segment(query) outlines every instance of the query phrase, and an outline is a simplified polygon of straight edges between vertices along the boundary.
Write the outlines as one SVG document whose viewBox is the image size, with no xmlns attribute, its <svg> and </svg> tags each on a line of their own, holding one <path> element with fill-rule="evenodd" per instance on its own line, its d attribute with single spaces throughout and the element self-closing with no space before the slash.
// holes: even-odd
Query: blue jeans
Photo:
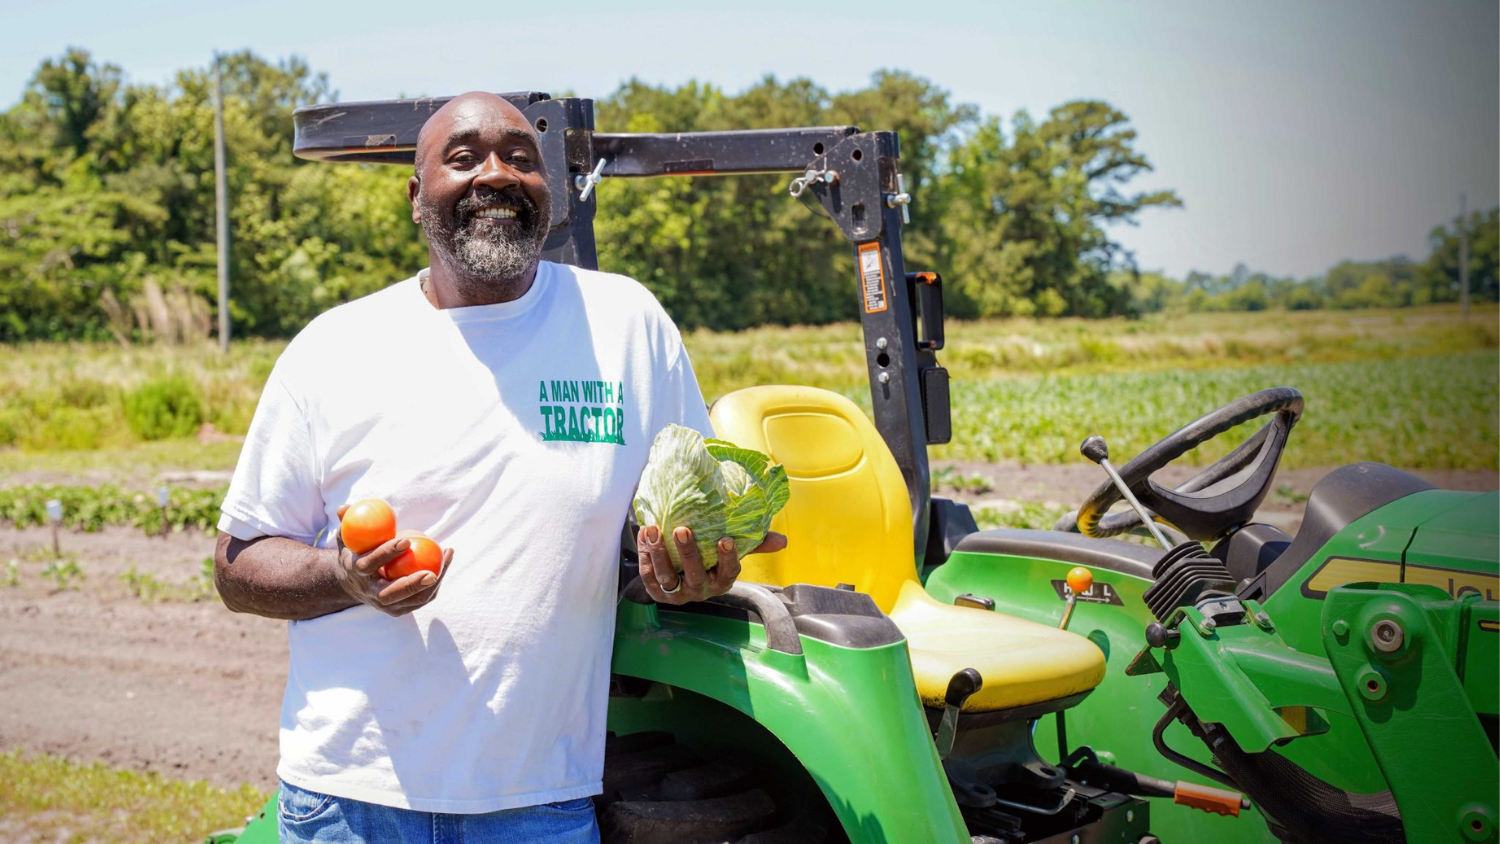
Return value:
<svg viewBox="0 0 1500 844">
<path fill-rule="evenodd" d="M 599 832 L 591 799 L 584 798 L 484 814 L 439 814 L 395 808 L 316 793 L 282 782 L 278 799 L 279 831 L 281 844 L 492 844 L 599 844 Z"/>
</svg>

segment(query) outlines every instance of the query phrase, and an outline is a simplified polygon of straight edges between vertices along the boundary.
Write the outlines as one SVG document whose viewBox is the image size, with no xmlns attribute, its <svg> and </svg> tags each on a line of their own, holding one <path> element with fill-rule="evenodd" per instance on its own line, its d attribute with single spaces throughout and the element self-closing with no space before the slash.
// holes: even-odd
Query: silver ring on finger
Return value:
<svg viewBox="0 0 1500 844">
<path fill-rule="evenodd" d="M 674 587 L 670 589 L 663 588 L 663 593 L 669 595 L 678 593 L 681 589 L 683 581 L 683 578 L 679 575 L 678 581 Z"/>
</svg>

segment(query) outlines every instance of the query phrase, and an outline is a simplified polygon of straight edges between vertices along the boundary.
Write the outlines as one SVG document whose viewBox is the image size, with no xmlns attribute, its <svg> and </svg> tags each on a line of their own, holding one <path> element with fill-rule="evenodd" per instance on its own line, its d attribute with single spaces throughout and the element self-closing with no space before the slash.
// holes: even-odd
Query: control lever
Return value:
<svg viewBox="0 0 1500 844">
<path fill-rule="evenodd" d="M 1063 616 L 1058 628 L 1066 631 L 1079 595 L 1087 592 L 1093 586 L 1093 577 L 1090 570 L 1082 566 L 1077 566 L 1068 571 L 1066 581 L 1069 591 Z"/>
<path fill-rule="evenodd" d="M 1238 817 L 1242 811 L 1250 807 L 1250 801 L 1238 792 L 1211 787 L 1192 782 L 1163 780 L 1100 762 L 1091 749 L 1081 748 L 1064 760 L 1064 766 L 1069 769 L 1070 778 L 1090 785 L 1101 786 L 1135 796 L 1171 798 L 1175 804 L 1223 816 Z"/>
<path fill-rule="evenodd" d="M 1171 551 L 1173 547 L 1167 540 L 1148 513 L 1122 479 L 1109 461 L 1108 448 L 1103 436 L 1091 435 L 1082 442 L 1080 452 L 1091 461 L 1102 466 L 1116 487 L 1131 506 L 1152 535 L 1165 551 Z"/>
<path fill-rule="evenodd" d="M 965 668 L 951 677 L 945 696 L 945 705 L 935 739 L 936 748 L 940 759 L 947 759 L 953 748 L 961 708 L 968 698 L 979 691 L 984 684 L 979 672 L 973 668 Z"/>
</svg>

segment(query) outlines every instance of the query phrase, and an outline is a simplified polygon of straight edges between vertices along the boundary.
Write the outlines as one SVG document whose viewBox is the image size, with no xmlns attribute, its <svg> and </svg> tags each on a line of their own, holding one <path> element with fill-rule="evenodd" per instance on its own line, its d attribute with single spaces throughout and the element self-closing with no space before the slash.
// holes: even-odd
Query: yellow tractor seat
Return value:
<svg viewBox="0 0 1500 844">
<path fill-rule="evenodd" d="M 783 586 L 801 582 L 830 587 L 846 583 L 869 595 L 906 636 L 918 693 L 926 706 L 940 707 L 952 676 L 966 667 L 978 670 L 984 686 L 963 705 L 964 712 L 986 712 L 1049 702 L 1093 689 L 1104 678 L 1105 660 L 1097 646 L 1077 634 L 991 611 L 947 605 L 929 597 L 918 578 L 914 558 L 912 514 L 905 483 L 896 462 L 874 426 L 856 405 L 836 393 L 808 387 L 771 386 L 743 389 L 719 399 L 710 413 L 718 437 L 767 453 L 786 468 L 791 488 L 790 502 L 774 519 L 770 528 L 788 536 L 788 548 L 774 554 L 753 555 L 743 560 L 742 580 Z"/>
</svg>

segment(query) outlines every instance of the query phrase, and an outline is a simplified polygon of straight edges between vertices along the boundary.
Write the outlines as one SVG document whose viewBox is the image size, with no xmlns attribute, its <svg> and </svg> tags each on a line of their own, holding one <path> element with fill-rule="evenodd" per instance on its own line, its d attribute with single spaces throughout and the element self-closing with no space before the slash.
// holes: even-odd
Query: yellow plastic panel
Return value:
<svg viewBox="0 0 1500 844">
<path fill-rule="evenodd" d="M 767 453 L 788 470 L 791 501 L 773 521 L 771 528 L 788 536 L 788 549 L 775 554 L 749 556 L 744 562 L 742 579 L 782 586 L 798 583 L 832 586 L 845 582 L 870 595 L 886 613 L 893 607 L 902 583 L 916 578 L 911 513 L 903 477 L 882 438 L 857 406 L 838 394 L 805 386 L 752 387 L 726 396 L 715 404 L 711 416 L 718 437 Z"/>
<path fill-rule="evenodd" d="M 1001 613 L 940 603 L 928 595 L 918 582 L 912 581 L 904 588 L 890 616 L 907 638 L 918 694 L 927 707 L 943 707 L 947 686 L 953 675 L 968 667 L 978 670 L 983 681 L 982 689 L 966 702 L 962 711 L 986 712 L 1044 702 L 1091 690 L 1105 677 L 1105 659 L 1098 647 L 1082 636 Z"/>
<path fill-rule="evenodd" d="M 764 442 L 775 443 L 778 449 L 777 460 L 791 471 L 795 467 L 795 477 L 807 480 L 821 478 L 852 471 L 859 466 L 864 454 L 858 431 L 843 417 L 825 413 L 795 412 L 765 417 L 763 427 Z"/>
</svg>

